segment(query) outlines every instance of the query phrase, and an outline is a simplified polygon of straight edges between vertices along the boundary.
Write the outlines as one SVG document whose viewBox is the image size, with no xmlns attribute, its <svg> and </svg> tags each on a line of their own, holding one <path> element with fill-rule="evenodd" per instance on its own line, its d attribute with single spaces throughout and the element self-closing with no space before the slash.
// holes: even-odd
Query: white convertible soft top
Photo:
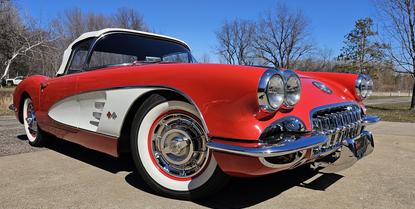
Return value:
<svg viewBox="0 0 415 209">
<path fill-rule="evenodd" d="M 61 65 L 60 66 L 57 72 L 57 76 L 58 75 L 64 74 L 65 69 L 70 57 L 72 50 L 73 45 L 79 42 L 80 41 L 90 38 L 102 36 L 100 35 L 111 32 L 126 32 L 144 35 L 157 37 L 172 40 L 180 43 L 184 45 L 188 48 L 190 49 L 190 48 L 184 41 L 174 38 L 167 36 L 152 33 L 141 31 L 127 29 L 119 28 L 107 28 L 101 30 L 88 32 L 83 34 L 71 43 L 68 47 L 64 52 Z"/>
</svg>

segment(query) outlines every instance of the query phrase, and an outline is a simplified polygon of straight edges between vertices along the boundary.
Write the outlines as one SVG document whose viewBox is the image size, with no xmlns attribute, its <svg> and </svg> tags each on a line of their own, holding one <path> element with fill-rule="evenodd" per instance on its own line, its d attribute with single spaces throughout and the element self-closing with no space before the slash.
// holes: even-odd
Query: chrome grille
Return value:
<svg viewBox="0 0 415 209">
<path fill-rule="evenodd" d="M 312 123 L 313 131 L 324 134 L 328 136 L 330 140 L 326 143 L 317 148 L 313 149 L 314 155 L 320 155 L 332 151 L 340 147 L 343 140 L 350 138 L 353 138 L 360 135 L 363 129 L 362 120 L 362 112 L 359 106 L 352 104 L 348 104 L 350 105 L 332 106 L 325 108 L 321 108 L 313 112 L 312 117 Z"/>
</svg>

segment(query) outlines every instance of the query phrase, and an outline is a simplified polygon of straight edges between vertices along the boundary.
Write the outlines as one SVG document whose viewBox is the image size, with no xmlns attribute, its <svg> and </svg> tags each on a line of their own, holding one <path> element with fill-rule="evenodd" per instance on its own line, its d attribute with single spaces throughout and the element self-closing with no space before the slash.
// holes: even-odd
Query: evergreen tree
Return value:
<svg viewBox="0 0 415 209">
<path fill-rule="evenodd" d="M 373 19 L 369 18 L 360 19 L 355 22 L 355 26 L 353 30 L 345 36 L 344 46 L 341 50 L 341 54 L 337 57 L 340 62 L 342 71 L 349 72 L 370 73 L 380 65 L 381 65 L 384 60 L 385 56 L 385 51 L 388 47 L 386 44 L 376 41 L 375 38 L 378 34 L 373 28 Z"/>
</svg>

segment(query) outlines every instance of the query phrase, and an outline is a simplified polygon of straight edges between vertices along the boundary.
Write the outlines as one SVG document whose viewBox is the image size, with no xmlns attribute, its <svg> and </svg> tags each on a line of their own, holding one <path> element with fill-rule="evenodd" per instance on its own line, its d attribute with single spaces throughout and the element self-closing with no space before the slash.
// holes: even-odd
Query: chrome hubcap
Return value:
<svg viewBox="0 0 415 209">
<path fill-rule="evenodd" d="M 206 136 L 203 128 L 200 124 L 199 121 L 185 114 L 179 113 L 172 113 L 174 114 L 169 114 L 161 118 L 153 128 L 151 140 L 151 151 L 155 160 L 159 167 L 169 174 L 176 177 L 183 178 L 191 177 L 199 173 L 204 167 L 207 161 L 208 151 L 206 144 Z"/>
<path fill-rule="evenodd" d="M 28 125 L 28 129 L 30 133 L 33 137 L 36 137 L 37 133 L 37 123 L 35 114 L 35 110 L 33 105 L 31 102 L 28 104 L 27 111 L 27 117 L 25 119 Z"/>
</svg>

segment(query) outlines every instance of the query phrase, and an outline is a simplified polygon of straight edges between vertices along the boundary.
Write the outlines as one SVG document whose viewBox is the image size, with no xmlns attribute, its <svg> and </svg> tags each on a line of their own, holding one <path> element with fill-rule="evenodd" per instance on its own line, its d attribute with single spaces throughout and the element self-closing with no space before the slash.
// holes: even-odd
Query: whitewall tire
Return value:
<svg viewBox="0 0 415 209">
<path fill-rule="evenodd" d="M 169 100 L 162 96 L 158 95 L 151 95 L 143 104 L 136 113 L 132 127 L 131 140 L 131 149 L 134 161 L 140 174 L 149 186 L 161 194 L 176 198 L 187 199 L 196 199 L 210 194 L 223 186 L 228 177 L 219 168 L 212 154 L 206 146 L 207 136 L 201 121 L 202 121 L 196 109 L 190 104 L 183 101 L 175 100 Z"/>
<path fill-rule="evenodd" d="M 37 123 L 35 111 L 35 107 L 31 99 L 27 97 L 24 101 L 23 106 L 23 120 L 25 132 L 28 139 L 30 145 L 35 146 L 42 146 L 44 145 L 45 137 L 43 131 L 39 128 Z"/>
</svg>

